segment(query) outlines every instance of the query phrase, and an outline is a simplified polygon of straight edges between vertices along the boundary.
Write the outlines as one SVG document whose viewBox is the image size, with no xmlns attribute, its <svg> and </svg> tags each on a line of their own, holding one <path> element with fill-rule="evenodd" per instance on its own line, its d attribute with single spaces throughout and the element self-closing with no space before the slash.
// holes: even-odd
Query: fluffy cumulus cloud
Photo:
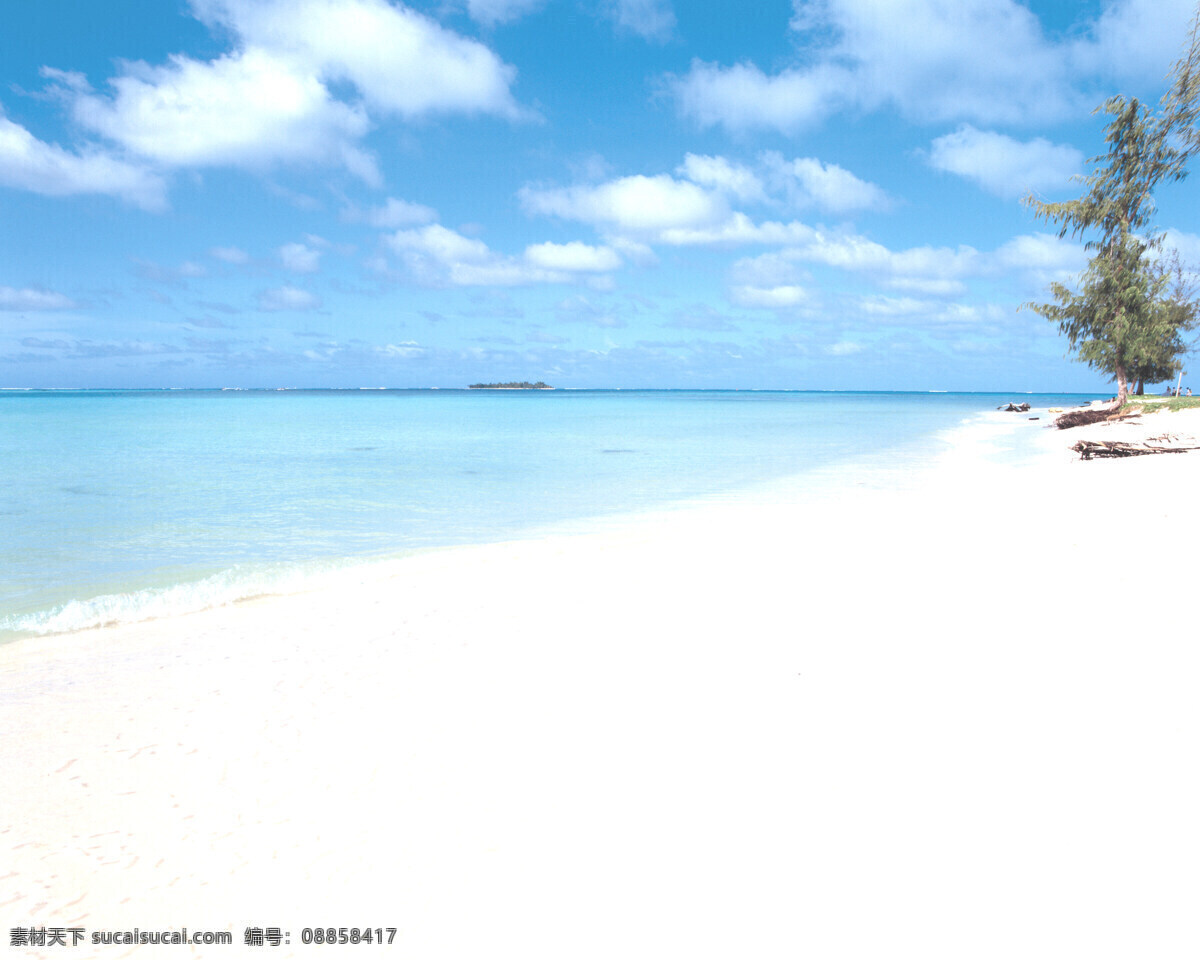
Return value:
<svg viewBox="0 0 1200 960">
<path fill-rule="evenodd" d="M 524 255 L 527 262 L 535 266 L 549 270 L 576 272 L 606 272 L 615 270 L 622 264 L 619 256 L 610 248 L 603 246 L 592 246 L 576 241 L 563 244 L 547 242 L 527 247 Z"/>
<path fill-rule="evenodd" d="M 1076 273 L 1086 268 L 1087 254 L 1083 243 L 1051 234 L 1039 233 L 1015 237 L 996 250 L 996 262 L 1001 266 L 1022 269 L 1043 269 L 1057 272 Z"/>
<path fill-rule="evenodd" d="M 633 175 L 598 184 L 545 189 L 526 186 L 519 195 L 526 212 L 588 223 L 600 229 L 620 234 L 657 234 L 673 228 L 696 228 L 716 225 L 729 218 L 730 207 L 721 195 L 689 181 L 680 181 L 665 173 L 654 176 Z"/>
<path fill-rule="evenodd" d="M 1192 0 L 1115 0 L 1065 40 L 1048 37 L 1036 15 L 1016 0 L 898 0 L 884 4 L 874 0 L 795 0 L 792 24 L 805 63 L 769 75 L 750 62 L 726 66 L 696 60 L 686 75 L 666 78 L 681 112 L 704 126 L 719 124 L 731 129 L 768 128 L 793 133 L 844 109 L 871 110 L 889 108 L 920 122 L 1022 123 L 1055 120 L 1087 109 L 1093 97 L 1079 86 L 1078 77 L 1157 79 L 1179 53 L 1178 45 L 1193 10 Z"/>
<path fill-rule="evenodd" d="M 815 206 L 824 211 L 837 214 L 845 214 L 859 211 L 887 209 L 889 202 L 885 192 L 874 184 L 862 180 L 840 166 L 809 157 L 786 161 L 777 153 L 771 152 L 763 155 L 763 161 L 773 179 L 794 206 Z"/>
<path fill-rule="evenodd" d="M 956 131 L 938 138 L 932 142 L 928 160 L 933 167 L 972 180 L 988 191 L 1002 197 L 1015 198 L 1030 192 L 1056 192 L 1071 186 L 1071 177 L 1082 171 L 1084 158 L 1082 152 L 1070 146 L 1054 144 L 1042 138 L 1021 141 L 997 132 L 979 130 L 965 123 Z"/>
<path fill-rule="evenodd" d="M 206 61 L 177 53 L 160 65 L 126 61 L 104 91 L 93 89 L 81 74 L 45 68 L 50 93 L 67 104 L 77 125 L 98 140 L 78 154 L 38 140 L 25 129 L 0 117 L 0 183 L 49 194 L 108 193 L 153 210 L 165 206 L 163 171 L 186 167 L 233 166 L 263 168 L 280 163 L 337 164 L 372 186 L 382 181 L 374 158 L 360 143 L 377 119 L 393 116 L 408 119 L 443 113 L 491 114 L 516 120 L 531 115 L 517 104 L 510 91 L 516 71 L 482 43 L 452 32 L 423 14 L 387 0 L 193 0 L 193 11 L 206 25 L 234 36 L 235 50 Z"/>
<path fill-rule="evenodd" d="M 878 285 L 903 294 L 882 300 L 891 311 L 903 304 L 916 304 L 927 310 L 928 300 L 911 299 L 915 297 L 954 298 L 967 293 L 969 280 L 979 278 L 1015 277 L 1031 291 L 1043 288 L 1051 279 L 1066 283 L 1085 265 L 1086 255 L 1080 244 L 1044 233 L 1016 237 L 988 253 L 963 244 L 956 248 L 920 246 L 897 251 L 857 234 L 812 230 L 800 241 L 760 255 L 735 261 L 730 271 L 731 298 L 746 297 L 746 291 L 786 290 L 806 277 L 806 265 L 819 265 L 866 277 Z"/>
<path fill-rule="evenodd" d="M 38 139 L 25 128 L 0 114 L 0 184 L 50 196 L 63 196 L 85 194 L 102 194 L 116 197 L 148 210 L 160 210 L 166 207 L 166 188 L 164 178 L 144 165 L 123 160 L 95 147 L 76 153 Z"/>
<path fill-rule="evenodd" d="M 660 243 L 673 246 L 720 246 L 729 247 L 752 244 L 763 245 L 776 245 L 806 242 L 815 232 L 812 227 L 798 221 L 766 221 L 756 222 L 740 210 L 721 223 L 704 227 L 674 227 L 663 229 L 655 239 Z"/>
<path fill-rule="evenodd" d="M 343 219 L 352 222 L 365 222 L 370 225 L 382 229 L 393 229 L 404 226 L 431 223 L 437 219 L 437 212 L 430 207 L 396 198 L 390 197 L 381 205 L 364 210 L 353 207 L 346 208 L 343 212 Z"/>
<path fill-rule="evenodd" d="M 760 202 L 766 199 L 765 188 L 758 174 L 744 164 L 732 162 L 723 157 L 699 155 L 688 153 L 676 172 L 694 183 L 726 193 L 740 201 Z"/>
<path fill-rule="evenodd" d="M 1163 72 L 1165 64 L 1171 63 L 1181 55 L 1180 42 L 1186 32 L 1185 28 L 1195 11 L 1193 0 L 1117 0 L 1105 4 L 1100 14 L 1089 26 L 1085 34 L 1068 45 L 1072 63 L 1077 70 L 1095 74 L 1110 72 L 1121 78 L 1159 77 Z"/>
<path fill-rule="evenodd" d="M 978 271 L 979 253 L 968 245 L 955 248 L 918 247 L 896 252 L 876 242 L 857 235 L 840 235 L 817 232 L 809 243 L 793 251 L 798 258 L 852 272 L 865 273 L 890 288 L 940 296 L 957 296 L 967 291 L 963 279 Z"/>
<path fill-rule="evenodd" d="M 753 308 L 768 308 L 777 309 L 798 306 L 808 300 L 808 295 L 803 287 L 796 285 L 783 285 L 772 287 L 761 287 L 745 285 L 736 285 L 730 288 L 730 300 L 736 305 Z"/>
<path fill-rule="evenodd" d="M 233 29 L 248 47 L 259 47 L 295 61 L 322 80 L 352 82 L 371 108 L 410 117 L 437 112 L 484 112 L 515 118 L 524 115 L 509 91 L 516 72 L 481 43 L 448 30 L 424 14 L 386 0 L 193 0 L 193 7 L 201 20 Z"/>
<path fill-rule="evenodd" d="M 1041 300 L 1045 298 L 1046 287 L 1053 281 L 1071 286 L 1086 268 L 1088 257 L 1085 247 L 1081 242 L 1044 233 L 1036 233 L 1014 237 L 996 250 L 990 259 L 989 265 L 993 272 L 1012 274 L 1020 279 L 1028 296 Z"/>
<path fill-rule="evenodd" d="M 765 128 L 791 133 L 815 124 L 852 101 L 853 74 L 831 63 L 805 69 L 789 69 L 770 77 L 752 63 L 740 63 L 727 68 L 695 59 L 684 77 L 669 76 L 665 84 L 676 100 L 681 113 L 692 118 L 702 126 L 723 125 L 734 131 Z"/>
<path fill-rule="evenodd" d="M 258 296 L 258 309 L 269 312 L 290 311 L 309 311 L 317 309 L 322 305 L 321 299 L 315 294 L 306 290 L 286 285 L 278 288 L 262 291 Z"/>
<path fill-rule="evenodd" d="M 900 296 L 948 301 L 967 295 L 973 281 L 1015 283 L 1024 296 L 1033 296 L 1051 280 L 1069 282 L 1085 263 L 1081 245 L 1046 234 L 1021 235 L 987 253 L 965 244 L 956 247 L 918 246 L 895 250 L 846 226 L 833 230 L 795 220 L 754 216 L 736 207 L 743 205 L 779 209 L 806 207 L 841 215 L 890 207 L 890 200 L 880 188 L 835 165 L 810 157 L 787 159 L 776 153 L 763 153 L 752 163 L 690 153 L 671 175 L 639 175 L 565 187 L 526 186 L 519 195 L 527 213 L 576 221 L 592 226 L 605 242 L 598 248 L 579 243 L 547 247 L 555 256 L 590 261 L 599 249 L 638 263 L 653 263 L 653 247 L 731 247 L 756 245 L 774 248 L 733 262 L 728 274 L 727 298 L 737 307 L 783 311 L 812 306 L 813 269 L 821 268 L 852 276 Z M 525 257 L 547 269 L 563 269 L 563 263 L 535 254 L 532 246 Z M 1016 156 L 1036 156 L 1014 149 Z"/>
<path fill-rule="evenodd" d="M 432 224 L 425 227 L 397 231 L 385 238 L 386 245 L 402 260 L 409 278 L 428 286 L 513 286 L 572 283 L 586 277 L 594 285 L 604 286 L 602 275 L 619 267 L 622 260 L 611 248 L 575 242 L 560 244 L 548 242 L 528 246 L 521 257 L 507 256 L 491 250 L 484 242 L 438 224 Z"/>
<path fill-rule="evenodd" d="M 889 206 L 884 191 L 834 164 L 825 164 L 812 157 L 786 161 L 778 153 L 763 153 L 752 166 L 719 156 L 688 154 L 673 176 L 668 174 L 627 176 L 603 182 L 561 187 L 524 186 L 519 195 L 526 212 L 590 224 L 613 244 L 625 243 L 691 245 L 783 244 L 801 242 L 812 234 L 811 228 L 795 221 L 756 221 L 734 205 L 751 204 L 770 208 L 813 207 L 840 215 Z"/>
<path fill-rule="evenodd" d="M 1177 253 L 1181 261 L 1194 269 L 1200 265 L 1200 236 L 1175 229 L 1168 229 L 1165 233 L 1163 252 L 1168 257 Z"/>
<path fill-rule="evenodd" d="M 975 304 L 873 294 L 851 298 L 847 303 L 849 313 L 876 325 L 907 325 L 915 321 L 935 327 L 977 327 L 983 324 L 997 324 L 1011 319 L 1011 310 L 994 303 Z"/>
<path fill-rule="evenodd" d="M 373 161 L 354 144 L 370 126 L 363 108 L 336 101 L 318 78 L 287 59 L 258 48 L 205 62 L 175 55 L 165 67 L 131 66 L 128 73 L 111 81 L 115 96 L 80 91 L 73 103 L 74 118 L 84 127 L 122 145 L 127 151 L 167 167 L 240 165 L 266 166 L 279 161 L 307 161 L 343 164 L 369 182 L 379 181 Z"/>
<path fill-rule="evenodd" d="M 404 341 L 398 344 L 386 344 L 375 348 L 375 353 L 381 357 L 389 359 L 411 359 L 425 355 L 426 350 L 415 341 Z"/>
<path fill-rule="evenodd" d="M 290 243 L 282 246 L 279 251 L 280 260 L 286 270 L 297 273 L 314 273 L 319 271 L 321 252 L 301 243 Z"/>
<path fill-rule="evenodd" d="M 540 8 L 545 0 L 467 0 L 467 12 L 472 19 L 487 26 L 514 21 Z"/>
<path fill-rule="evenodd" d="M 669 0 L 610 0 L 608 7 L 611 16 L 619 28 L 630 31 L 649 40 L 664 41 L 670 37 L 676 24 L 675 16 Z"/>
<path fill-rule="evenodd" d="M 0 311 L 30 311 L 70 309 L 78 305 L 73 300 L 59 293 L 33 288 L 14 288 L 10 286 L 0 286 Z"/>
</svg>

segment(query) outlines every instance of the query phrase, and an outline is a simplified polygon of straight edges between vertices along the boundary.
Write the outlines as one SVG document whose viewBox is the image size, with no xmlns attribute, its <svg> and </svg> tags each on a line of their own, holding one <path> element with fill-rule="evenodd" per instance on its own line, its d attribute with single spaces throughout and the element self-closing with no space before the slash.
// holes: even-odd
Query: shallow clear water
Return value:
<svg viewBox="0 0 1200 960">
<path fill-rule="evenodd" d="M 192 609 L 278 589 L 296 589 L 310 575 L 351 563 L 437 546 L 505 539 L 562 521 L 645 510 L 680 500 L 716 495 L 759 482 L 800 473 L 884 447 L 900 449 L 1009 399 L 1065 404 L 1089 397 L 936 394 L 634 391 L 8 391 L 0 392 L 0 524 L 4 570 L 0 583 L 0 638 Z"/>
</svg>

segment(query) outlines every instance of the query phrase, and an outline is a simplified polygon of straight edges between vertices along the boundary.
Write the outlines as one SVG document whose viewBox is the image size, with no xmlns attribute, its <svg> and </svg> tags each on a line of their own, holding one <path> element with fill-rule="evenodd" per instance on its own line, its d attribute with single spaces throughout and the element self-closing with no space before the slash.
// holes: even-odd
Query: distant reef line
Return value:
<svg viewBox="0 0 1200 960">
<path fill-rule="evenodd" d="M 469 389 L 516 390 L 532 390 L 536 389 L 543 390 L 554 389 L 553 387 L 541 381 L 534 383 L 526 381 L 514 382 L 496 383 L 478 383 L 469 385 Z"/>
</svg>

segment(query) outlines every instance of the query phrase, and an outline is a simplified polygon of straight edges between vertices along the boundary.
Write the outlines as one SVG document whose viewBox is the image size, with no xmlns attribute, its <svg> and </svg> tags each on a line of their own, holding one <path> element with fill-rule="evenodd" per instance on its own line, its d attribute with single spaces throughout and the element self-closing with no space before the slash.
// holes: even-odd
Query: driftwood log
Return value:
<svg viewBox="0 0 1200 960">
<path fill-rule="evenodd" d="M 1116 413 L 1115 407 L 1104 407 L 1090 408 L 1073 410 L 1063 414 L 1055 419 L 1055 424 L 1058 429 L 1066 429 L 1107 420 Z"/>
<path fill-rule="evenodd" d="M 1072 449 L 1080 454 L 1082 459 L 1089 460 L 1095 457 L 1123 457 L 1171 453 L 1181 453 L 1200 449 L 1193 440 L 1189 446 L 1185 439 L 1165 435 L 1160 437 L 1148 438 L 1143 442 L 1103 441 L 1080 441 L 1073 445 Z"/>
</svg>

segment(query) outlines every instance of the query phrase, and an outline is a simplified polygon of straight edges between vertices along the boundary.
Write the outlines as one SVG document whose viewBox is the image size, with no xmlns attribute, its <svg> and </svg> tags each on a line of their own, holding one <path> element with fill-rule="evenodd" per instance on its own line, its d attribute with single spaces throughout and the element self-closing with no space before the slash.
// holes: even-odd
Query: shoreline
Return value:
<svg viewBox="0 0 1200 960">
<path fill-rule="evenodd" d="M 920 948 L 924 956 L 1187 956 L 1196 943 L 1187 919 L 1198 892 L 1200 784 L 1192 765 L 1199 725 L 1192 576 L 1177 556 L 1180 531 L 1200 528 L 1194 492 L 1200 453 L 1086 463 L 1052 452 L 1089 428 L 1020 434 L 1014 463 L 988 459 L 998 434 L 1037 426 L 1000 415 L 957 431 L 912 473 L 861 470 L 842 489 L 820 477 L 789 501 L 783 482 L 756 499 L 712 500 L 585 531 L 451 549 L 399 562 L 403 576 L 215 608 L 185 616 L 24 640 L 0 647 L 4 769 L 21 772 L 0 782 L 0 847 L 9 866 L 0 883 L 6 926 L 233 930 L 232 957 L 263 952 L 240 944 L 245 926 L 283 926 L 292 938 L 272 956 L 309 955 L 299 941 L 303 926 L 394 926 L 404 956 L 458 958 L 519 949 L 528 958 L 644 956 L 866 957 Z M 1152 569 L 1122 575 L 1113 528 L 1137 537 Z M 1112 472 L 1144 468 L 1154 490 L 1114 497 Z M 138 947 L 135 957 L 205 955 L 205 949 Z"/>
<path fill-rule="evenodd" d="M 747 500 L 778 499 L 788 502 L 814 496 L 813 484 L 823 487 L 823 496 L 837 493 L 844 474 L 866 474 L 875 486 L 894 487 L 903 480 L 892 466 L 893 459 L 912 459 L 914 450 L 922 451 L 919 459 L 928 459 L 930 448 L 942 449 L 958 427 L 946 427 L 926 436 L 820 463 L 799 473 L 765 478 L 730 486 L 718 486 L 706 492 L 612 512 L 579 515 L 527 524 L 518 528 L 489 530 L 483 539 L 429 544 L 379 553 L 320 556 L 296 560 L 244 560 L 192 573 L 187 579 L 164 583 L 150 570 L 139 579 L 148 584 L 140 587 L 135 579 L 125 590 L 110 590 L 88 597 L 74 597 L 50 608 L 0 617 L 0 647 L 38 637 L 55 636 L 155 620 L 160 621 L 244 602 L 260 596 L 283 597 L 330 589 L 364 578 L 378 581 L 394 575 L 397 567 L 433 553 L 635 526 L 642 521 L 711 503 Z"/>
</svg>

